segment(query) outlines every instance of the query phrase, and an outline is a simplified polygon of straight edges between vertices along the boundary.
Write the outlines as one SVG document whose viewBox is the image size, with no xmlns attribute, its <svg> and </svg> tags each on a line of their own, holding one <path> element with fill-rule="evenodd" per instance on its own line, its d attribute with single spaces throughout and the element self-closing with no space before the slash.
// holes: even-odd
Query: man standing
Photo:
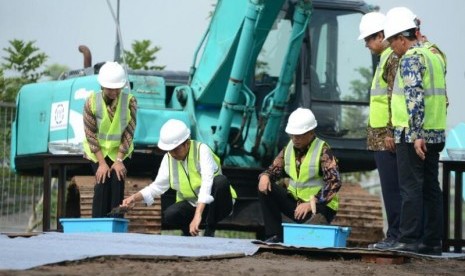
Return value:
<svg viewBox="0 0 465 276">
<path fill-rule="evenodd" d="M 199 236 L 201 222 L 205 222 L 205 230 L 204 235 L 213 237 L 218 222 L 231 214 L 233 207 L 233 199 L 237 197 L 234 190 L 229 184 L 227 179 L 222 173 L 220 160 L 207 145 L 190 139 L 190 130 L 184 122 L 174 119 L 170 119 L 161 127 L 158 147 L 167 152 L 164 156 L 161 163 L 155 180 L 147 187 L 125 199 L 122 204 L 123 207 L 132 207 L 136 201 L 144 200 L 147 205 L 153 204 L 154 198 L 161 195 L 170 188 L 176 190 L 176 203 L 168 207 L 163 214 L 163 222 L 180 227 L 184 236 Z"/>
<path fill-rule="evenodd" d="M 388 226 L 385 239 L 376 243 L 368 245 L 371 248 L 383 249 L 393 245 L 397 240 L 399 236 L 399 227 L 401 204 L 401 199 L 398 179 L 397 166 L 393 133 L 390 104 L 392 95 L 392 90 L 397 69 L 398 63 L 398 59 L 389 46 L 388 42 L 384 40 L 384 31 L 385 15 L 378 12 L 371 12 L 363 16 L 360 23 L 360 35 L 358 39 L 364 39 L 367 48 L 374 54 L 380 57 L 372 82 L 370 93 L 370 107 L 369 120 L 367 130 L 367 142 L 368 150 L 374 151 L 374 157 L 379 175 L 386 214 Z"/>
<path fill-rule="evenodd" d="M 84 145 L 84 157 L 92 161 L 91 165 L 96 179 L 92 209 L 92 218 L 105 217 L 115 207 L 120 205 L 124 197 L 124 182 L 127 172 L 127 160 L 133 152 L 133 137 L 136 124 L 137 101 L 131 94 L 122 93 L 122 88 L 127 84 L 126 73 L 122 66 L 116 62 L 106 62 L 100 69 L 97 79 L 101 87 L 101 91 L 90 95 L 86 101 L 83 115 L 85 135 Z"/>
<path fill-rule="evenodd" d="M 401 57 L 400 64 L 395 81 L 391 105 L 394 130 L 399 177 L 402 202 L 399 240 L 390 249 L 428 254 L 441 255 L 442 225 L 442 192 L 440 188 L 438 179 L 439 153 L 443 150 L 445 142 L 446 112 L 446 95 L 445 70 L 439 55 L 434 54 L 419 41 L 416 36 L 417 27 L 411 16 L 407 16 L 396 7 L 388 11 L 384 32 L 395 54 Z"/>
<path fill-rule="evenodd" d="M 314 130 L 317 126 L 317 122 L 311 109 L 297 108 L 289 117 L 285 131 L 291 138 L 289 142 L 274 160 L 271 166 L 259 176 L 258 195 L 264 219 L 265 227 L 266 242 L 274 243 L 283 242 L 282 213 L 297 223 L 328 224 L 332 221 L 338 209 L 339 202 L 337 193 L 341 186 L 337 161 L 327 143 L 315 136 Z M 284 185 L 276 183 L 285 178 L 289 178 L 289 183 Z"/>
</svg>

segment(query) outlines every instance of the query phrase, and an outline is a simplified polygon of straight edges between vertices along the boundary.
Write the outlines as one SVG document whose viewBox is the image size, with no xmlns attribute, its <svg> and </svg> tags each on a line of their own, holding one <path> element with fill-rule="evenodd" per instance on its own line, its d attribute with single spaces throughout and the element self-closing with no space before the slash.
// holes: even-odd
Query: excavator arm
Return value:
<svg viewBox="0 0 465 276">
<path fill-rule="evenodd" d="M 191 68 L 191 81 L 189 85 L 177 89 L 175 95 L 176 106 L 186 109 L 191 116 L 198 139 L 205 141 L 228 163 L 228 158 L 231 154 L 230 141 L 237 140 L 236 137 L 241 137 L 242 144 L 236 145 L 242 149 L 241 157 L 234 157 L 232 164 L 242 166 L 252 163 L 253 166 L 258 166 L 264 155 L 274 154 L 280 126 L 289 94 L 289 88 L 293 81 L 293 76 L 312 9 L 311 0 L 300 0 L 293 8 L 294 12 L 292 30 L 288 40 L 281 42 L 288 44 L 277 86 L 267 98 L 261 112 L 256 104 L 256 96 L 248 85 L 254 76 L 254 68 L 266 39 L 270 32 L 289 10 L 287 1 L 244 1 L 224 0 L 219 1 L 202 45 L 204 49 L 203 54 L 197 66 Z M 200 124 L 199 119 L 206 117 L 204 109 L 215 110 L 217 118 L 211 117 Z M 263 123 L 257 129 L 257 120 Z M 248 145 L 246 139 L 250 139 Z"/>
</svg>

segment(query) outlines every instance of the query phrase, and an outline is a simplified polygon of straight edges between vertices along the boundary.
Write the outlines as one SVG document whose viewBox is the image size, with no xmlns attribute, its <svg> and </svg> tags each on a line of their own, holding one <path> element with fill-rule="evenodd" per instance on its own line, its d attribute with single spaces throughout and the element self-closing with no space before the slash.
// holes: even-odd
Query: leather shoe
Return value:
<svg viewBox="0 0 465 276">
<path fill-rule="evenodd" d="M 207 225 L 205 228 L 203 236 L 208 237 L 213 237 L 215 236 L 215 232 L 216 228 L 211 226 Z"/>
<path fill-rule="evenodd" d="M 418 253 L 418 244 L 416 243 L 407 243 L 397 242 L 391 247 L 386 249 L 409 252 Z"/>
<path fill-rule="evenodd" d="M 442 246 L 440 245 L 435 246 L 431 246 L 421 243 L 418 247 L 418 253 L 421 254 L 430 255 L 441 256 L 442 254 Z"/>
<path fill-rule="evenodd" d="M 210 229 L 206 229 L 204 232 L 203 236 L 208 237 L 215 237 L 215 230 Z"/>
<path fill-rule="evenodd" d="M 268 243 L 281 243 L 283 242 L 282 237 L 281 239 L 278 235 L 274 235 L 270 237 L 263 242 Z"/>
<path fill-rule="evenodd" d="M 383 240 L 373 244 L 368 245 L 368 248 L 373 249 L 389 249 L 396 243 L 396 239 L 390 237 Z"/>
</svg>

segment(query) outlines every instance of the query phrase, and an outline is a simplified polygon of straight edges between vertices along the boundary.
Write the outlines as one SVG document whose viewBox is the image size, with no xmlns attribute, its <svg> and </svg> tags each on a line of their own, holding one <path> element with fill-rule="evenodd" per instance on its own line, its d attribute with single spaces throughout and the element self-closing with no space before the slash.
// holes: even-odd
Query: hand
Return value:
<svg viewBox="0 0 465 276">
<path fill-rule="evenodd" d="M 395 142 L 394 138 L 390 137 L 386 137 L 384 141 L 385 143 L 386 148 L 390 151 L 393 152 L 395 152 Z"/>
<path fill-rule="evenodd" d="M 201 222 L 202 218 L 201 215 L 199 215 L 195 214 L 193 219 L 190 224 L 189 229 L 189 231 L 192 236 L 196 236 L 198 235 L 200 231 L 199 226 Z"/>
<path fill-rule="evenodd" d="M 121 207 L 125 207 L 129 209 L 133 208 L 134 207 L 136 202 L 135 195 L 131 195 L 133 196 L 130 196 L 123 200 L 121 205 L 119 206 Z"/>
<path fill-rule="evenodd" d="M 266 174 L 262 174 L 259 180 L 259 184 L 258 186 L 259 192 L 263 193 L 264 194 L 268 194 L 268 191 L 271 191 L 271 183 L 268 175 Z"/>
<path fill-rule="evenodd" d="M 124 180 L 126 176 L 127 171 L 124 165 L 124 163 L 116 161 L 117 162 L 114 162 L 111 168 L 111 170 L 114 170 L 116 174 L 119 181 Z"/>
<path fill-rule="evenodd" d="M 426 144 L 424 139 L 416 139 L 414 143 L 414 148 L 417 154 L 420 158 L 420 159 L 425 160 L 425 155 L 427 151 L 427 149 Z"/>
<path fill-rule="evenodd" d="M 297 220 L 303 220 L 312 210 L 311 202 L 306 202 L 298 204 L 294 212 L 294 218 Z"/>
<path fill-rule="evenodd" d="M 95 175 L 97 183 L 103 183 L 105 182 L 105 178 L 110 177 L 111 170 L 110 169 L 106 163 L 99 163 L 99 166 L 97 170 Z"/>
</svg>

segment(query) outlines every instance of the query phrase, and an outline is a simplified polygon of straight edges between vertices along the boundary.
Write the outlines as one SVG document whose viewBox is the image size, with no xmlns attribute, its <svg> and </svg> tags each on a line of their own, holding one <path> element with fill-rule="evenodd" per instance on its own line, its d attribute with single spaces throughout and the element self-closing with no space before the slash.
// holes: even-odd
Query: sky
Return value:
<svg viewBox="0 0 465 276">
<path fill-rule="evenodd" d="M 81 0 L 77 1 L 51 0 L 0 0 L 0 57 L 4 56 L 2 49 L 9 46 L 8 41 L 14 39 L 29 41 L 34 40 L 39 48 L 49 56 L 47 64 L 59 63 L 73 69 L 83 68 L 82 54 L 78 52 L 78 45 L 87 45 L 92 53 L 93 63 L 114 59 L 116 28 L 106 0 Z M 157 65 L 166 65 L 166 70 L 174 70 L 187 71 L 193 61 L 196 48 L 208 25 L 209 12 L 213 10 L 214 0 L 120 0 L 120 22 L 124 48 L 129 50 L 134 40 L 148 39 L 161 48 L 157 56 Z M 446 53 L 448 64 L 447 82 L 450 105 L 448 111 L 448 130 L 461 122 L 465 122 L 465 114 L 460 103 L 464 99 L 463 95 L 465 88 L 465 52 L 462 48 L 465 43 L 465 36 L 462 35 L 465 29 L 465 6 L 462 0 L 427 1 L 421 0 L 366 0 L 367 3 L 380 6 L 380 11 L 385 13 L 392 7 L 405 6 L 411 9 L 422 21 L 421 29 L 431 42 L 435 43 Z M 110 0 L 110 3 L 116 11 L 116 0 Z"/>
</svg>

